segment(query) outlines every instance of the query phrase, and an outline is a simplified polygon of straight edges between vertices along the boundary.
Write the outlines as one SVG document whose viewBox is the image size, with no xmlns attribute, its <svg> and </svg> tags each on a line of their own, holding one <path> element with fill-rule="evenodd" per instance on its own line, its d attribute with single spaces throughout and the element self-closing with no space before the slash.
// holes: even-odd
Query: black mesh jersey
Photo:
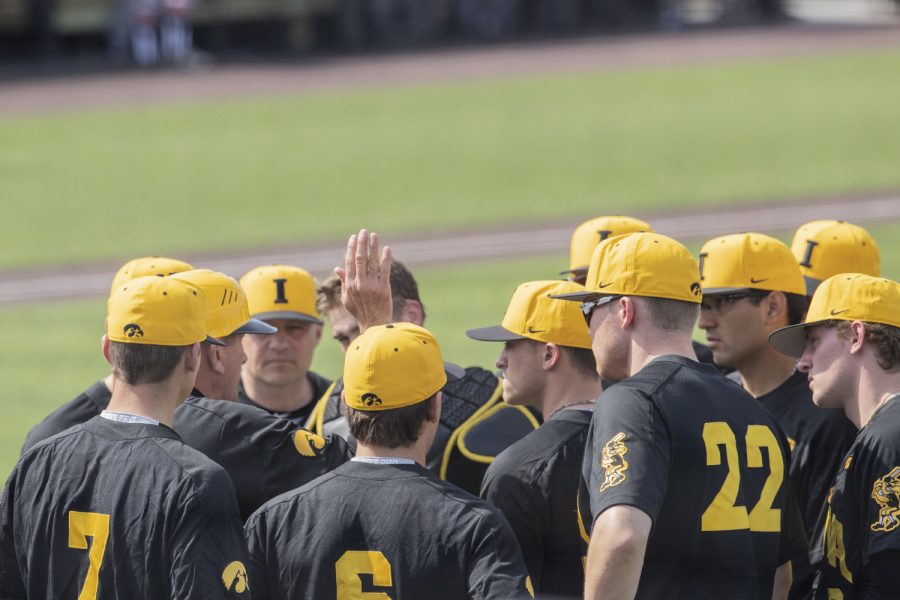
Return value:
<svg viewBox="0 0 900 600">
<path fill-rule="evenodd" d="M 298 427 L 305 427 L 315 407 L 317 402 L 329 389 L 332 383 L 331 381 L 311 371 L 307 373 L 307 378 L 311 384 L 313 391 L 312 400 L 306 405 L 295 410 L 286 413 L 273 411 L 255 402 L 247 393 L 242 382 L 240 383 L 238 393 L 238 401 L 243 404 L 254 406 L 279 417 L 290 419 Z"/>
<path fill-rule="evenodd" d="M 280 599 L 387 598 L 394 600 L 446 600 L 475 599 L 509 600 L 530 598 L 526 570 L 513 534 L 502 515 L 491 505 L 436 477 L 432 472 L 418 465 L 376 465 L 351 461 L 309 484 L 270 501 L 250 518 L 245 526 L 251 558 L 251 578 L 258 577 L 253 589 L 254 600 Z"/>
<path fill-rule="evenodd" d="M 873 597 L 896 597 L 898 590 L 894 589 L 889 596 L 881 595 L 869 596 L 865 594 L 868 583 L 876 577 L 891 577 L 883 573 L 873 573 L 871 567 L 874 557 L 880 553 L 900 552 L 900 393 L 887 400 L 860 431 L 840 467 L 830 497 L 830 506 L 824 539 L 825 558 L 821 564 L 821 579 L 815 596 L 825 600 L 838 599 L 848 600 Z M 897 564 L 881 565 L 897 571 Z"/>
<path fill-rule="evenodd" d="M 245 519 L 269 499 L 306 483 L 346 462 L 352 455 L 345 441 L 337 437 L 324 438 L 298 427 L 290 420 L 277 417 L 261 409 L 235 402 L 198 397 L 194 395 L 176 409 L 174 427 L 185 443 L 195 448 L 226 469 L 234 484 L 241 516 Z"/>
<path fill-rule="evenodd" d="M 22 456 L 8 480 L 0 504 L 0 598 L 174 599 L 249 598 L 246 545 L 231 482 L 222 468 L 180 441 L 176 433 L 165 426 L 114 422 L 99 416 L 42 442 Z"/>
<path fill-rule="evenodd" d="M 563 410 L 556 413 L 538 429 L 527 435 L 500 454 L 487 470 L 481 492 L 482 497 L 498 507 L 510 523 L 521 548 L 536 592 L 554 597 L 581 597 L 584 585 L 583 549 L 575 509 L 581 467 L 592 413 L 584 410 Z"/>
<path fill-rule="evenodd" d="M 637 598 L 744 599 L 771 598 L 775 568 L 807 550 L 799 508 L 788 481 L 790 458 L 788 441 L 771 415 L 744 390 L 709 366 L 677 355 L 657 358 L 631 377 L 605 390 L 596 404 L 584 460 L 578 502 L 587 537 L 597 515 L 614 505 L 630 505 L 644 511 L 653 521 L 638 590 Z"/>
<path fill-rule="evenodd" d="M 790 480 L 798 500 L 809 541 L 809 557 L 799 557 L 792 562 L 793 582 L 789 598 L 796 599 L 811 598 L 815 570 L 822 559 L 822 540 L 827 509 L 826 498 L 843 457 L 856 435 L 856 429 L 841 410 L 828 410 L 815 407 L 806 374 L 795 371 L 781 386 L 757 399 L 775 418 L 786 434 L 791 450 Z"/>
<path fill-rule="evenodd" d="M 75 398 L 62 405 L 33 427 L 27 435 L 22 450 L 23 454 L 37 443 L 75 425 L 83 423 L 100 414 L 108 405 L 111 398 L 111 392 L 102 380 L 94 384 Z"/>
</svg>

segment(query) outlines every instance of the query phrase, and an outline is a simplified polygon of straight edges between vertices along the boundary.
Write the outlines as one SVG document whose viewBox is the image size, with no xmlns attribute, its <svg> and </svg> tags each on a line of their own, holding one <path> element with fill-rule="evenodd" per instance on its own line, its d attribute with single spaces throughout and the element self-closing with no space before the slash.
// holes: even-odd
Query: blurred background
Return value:
<svg viewBox="0 0 900 600">
<path fill-rule="evenodd" d="M 6 418 L 0 421 L 0 472 L 9 472 L 30 426 L 108 372 L 99 347 L 109 283 L 120 264 L 136 256 L 165 255 L 239 276 L 255 265 L 286 261 L 324 277 L 341 262 L 347 237 L 364 226 L 379 232 L 417 277 L 428 320 L 450 361 L 492 368 L 500 347 L 465 339 L 464 329 L 497 323 L 515 286 L 524 280 L 557 278 L 568 265 L 568 237 L 579 222 L 603 214 L 637 215 L 696 250 L 706 239 L 734 231 L 763 230 L 788 241 L 797 225 L 818 218 L 846 219 L 870 229 L 881 248 L 884 277 L 900 278 L 900 4 L 893 0 L 0 0 L 0 367 Z M 331 378 L 340 376 L 342 357 L 327 325 L 312 370 Z"/>
</svg>

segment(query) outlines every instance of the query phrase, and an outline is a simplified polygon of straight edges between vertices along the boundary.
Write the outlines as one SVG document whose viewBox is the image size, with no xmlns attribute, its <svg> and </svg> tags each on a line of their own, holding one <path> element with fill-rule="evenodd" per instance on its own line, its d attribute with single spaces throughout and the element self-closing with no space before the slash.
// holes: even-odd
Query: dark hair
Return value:
<svg viewBox="0 0 900 600">
<path fill-rule="evenodd" d="M 599 377 L 597 370 L 596 360 L 591 349 L 587 349 L 564 346 L 559 346 L 568 356 L 571 363 L 579 374 L 595 378 Z"/>
<path fill-rule="evenodd" d="M 345 405 L 347 419 L 350 431 L 354 438 L 363 443 L 379 447 L 394 448 L 409 446 L 416 442 L 435 400 L 435 395 L 427 399 L 410 406 L 380 411 L 364 411 L 355 409 Z"/>
<path fill-rule="evenodd" d="M 788 320 L 787 325 L 793 325 L 802 323 L 808 308 L 809 300 L 808 296 L 791 293 L 782 292 L 786 298 L 787 318 Z M 768 294 L 749 296 L 747 300 L 755 306 L 759 306 L 761 302 Z"/>
<path fill-rule="evenodd" d="M 891 371 L 900 367 L 900 328 L 884 324 L 864 322 L 866 341 L 873 349 L 878 364 L 884 371 Z M 851 335 L 851 321 L 834 320 L 824 323 L 828 328 L 835 329 L 838 335 L 845 339 L 849 339 Z"/>
<path fill-rule="evenodd" d="M 391 264 L 390 283 L 392 295 L 392 317 L 397 321 L 401 316 L 407 299 L 416 301 L 421 305 L 423 323 L 425 318 L 425 309 L 420 297 L 416 280 L 408 269 L 400 261 L 396 261 Z M 339 275 L 333 274 L 317 286 L 317 307 L 319 312 L 323 314 L 342 305 L 341 299 L 342 287 Z"/>
<path fill-rule="evenodd" d="M 642 301 L 648 309 L 654 326 L 663 331 L 688 333 L 692 332 L 699 316 L 700 304 L 686 301 L 652 297 L 636 296 Z"/>
<path fill-rule="evenodd" d="M 108 352 L 113 374 L 116 378 L 122 380 L 131 385 L 160 383 L 170 377 L 186 351 L 191 346 L 168 346 L 126 343 L 110 341 Z"/>
</svg>

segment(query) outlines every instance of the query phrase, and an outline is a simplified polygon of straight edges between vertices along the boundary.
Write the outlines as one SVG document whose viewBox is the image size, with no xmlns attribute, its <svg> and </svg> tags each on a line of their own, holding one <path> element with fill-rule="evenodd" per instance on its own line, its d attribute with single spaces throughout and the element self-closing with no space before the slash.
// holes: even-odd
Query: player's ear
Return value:
<svg viewBox="0 0 900 600">
<path fill-rule="evenodd" d="M 559 363 L 561 351 L 559 347 L 553 343 L 547 343 L 543 345 L 542 366 L 543 370 L 550 370 L 557 366 Z"/>
<path fill-rule="evenodd" d="M 632 297 L 624 296 L 616 301 L 618 305 L 616 309 L 620 320 L 621 330 L 627 330 L 633 326 L 637 309 L 637 304 Z"/>
<path fill-rule="evenodd" d="M 198 371 L 201 363 L 202 352 L 201 349 L 201 343 L 198 342 L 188 347 L 184 353 L 184 365 L 187 372 L 194 372 Z"/>
<path fill-rule="evenodd" d="M 765 319 L 767 323 L 771 323 L 779 319 L 787 310 L 787 297 L 783 292 L 777 291 L 773 291 L 768 294 L 765 299 L 765 304 L 766 312 Z"/>
<path fill-rule="evenodd" d="M 435 423 L 439 422 L 441 412 L 442 398 L 442 392 L 439 390 L 429 402 L 429 406 L 427 420 Z"/>
<path fill-rule="evenodd" d="M 206 362 L 208 363 L 213 372 L 220 374 L 220 375 L 225 373 L 225 367 L 223 347 L 209 344 L 204 353 Z"/>
<path fill-rule="evenodd" d="M 419 326 L 422 326 L 424 321 L 424 311 L 421 303 L 415 300 L 408 299 L 404 301 L 404 306 L 402 312 L 402 320 L 412 323 Z"/>
<path fill-rule="evenodd" d="M 109 349 L 110 341 L 107 335 L 105 333 L 101 338 L 101 351 L 106 361 L 111 364 L 109 356 Z"/>
<path fill-rule="evenodd" d="M 866 331 L 864 323 L 860 321 L 854 321 L 850 323 L 851 335 L 849 340 L 850 344 L 850 354 L 857 354 L 862 351 L 866 340 Z"/>
</svg>

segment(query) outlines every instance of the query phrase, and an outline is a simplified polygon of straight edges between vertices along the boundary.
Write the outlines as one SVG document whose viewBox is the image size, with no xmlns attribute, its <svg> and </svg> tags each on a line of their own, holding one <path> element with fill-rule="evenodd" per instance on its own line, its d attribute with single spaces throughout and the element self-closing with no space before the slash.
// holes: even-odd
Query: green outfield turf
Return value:
<svg viewBox="0 0 900 600">
<path fill-rule="evenodd" d="M 0 186 L 4 218 L 0 219 L 0 268 L 157 253 L 172 254 L 346 235 L 364 225 L 385 233 L 616 212 L 634 213 L 649 208 L 777 197 L 804 196 L 900 187 L 900 77 L 900 52 L 881 52 L 837 57 L 677 68 L 319 94 L 311 96 L 0 120 Z"/>
<path fill-rule="evenodd" d="M 58 405 L 74 396 L 108 372 L 99 350 L 105 304 L 102 299 L 70 303 L 43 304 L 27 308 L 0 309 L 0 327 L 6 343 L 0 346 L 0 362 L 3 366 L 6 416 L 0 424 L 0 473 L 7 473 L 17 458 L 22 441 L 29 428 Z M 436 334 L 448 359 L 467 366 L 477 365 L 492 369 L 500 349 L 500 344 L 476 342 L 465 337 L 464 331 L 469 328 L 499 323 L 510 295 L 517 284 L 532 279 L 553 279 L 565 263 L 564 255 L 508 261 L 494 261 L 460 266 L 420 269 L 416 273 L 428 314 L 426 326 Z M 900 227 L 899 223 L 870 228 L 880 245 L 884 260 L 883 275 L 900 280 Z M 338 344 L 330 338 L 330 329 L 326 326 L 313 369 L 330 378 L 341 372 L 342 356 Z M 690 244 L 694 252 L 700 244 Z"/>
</svg>

